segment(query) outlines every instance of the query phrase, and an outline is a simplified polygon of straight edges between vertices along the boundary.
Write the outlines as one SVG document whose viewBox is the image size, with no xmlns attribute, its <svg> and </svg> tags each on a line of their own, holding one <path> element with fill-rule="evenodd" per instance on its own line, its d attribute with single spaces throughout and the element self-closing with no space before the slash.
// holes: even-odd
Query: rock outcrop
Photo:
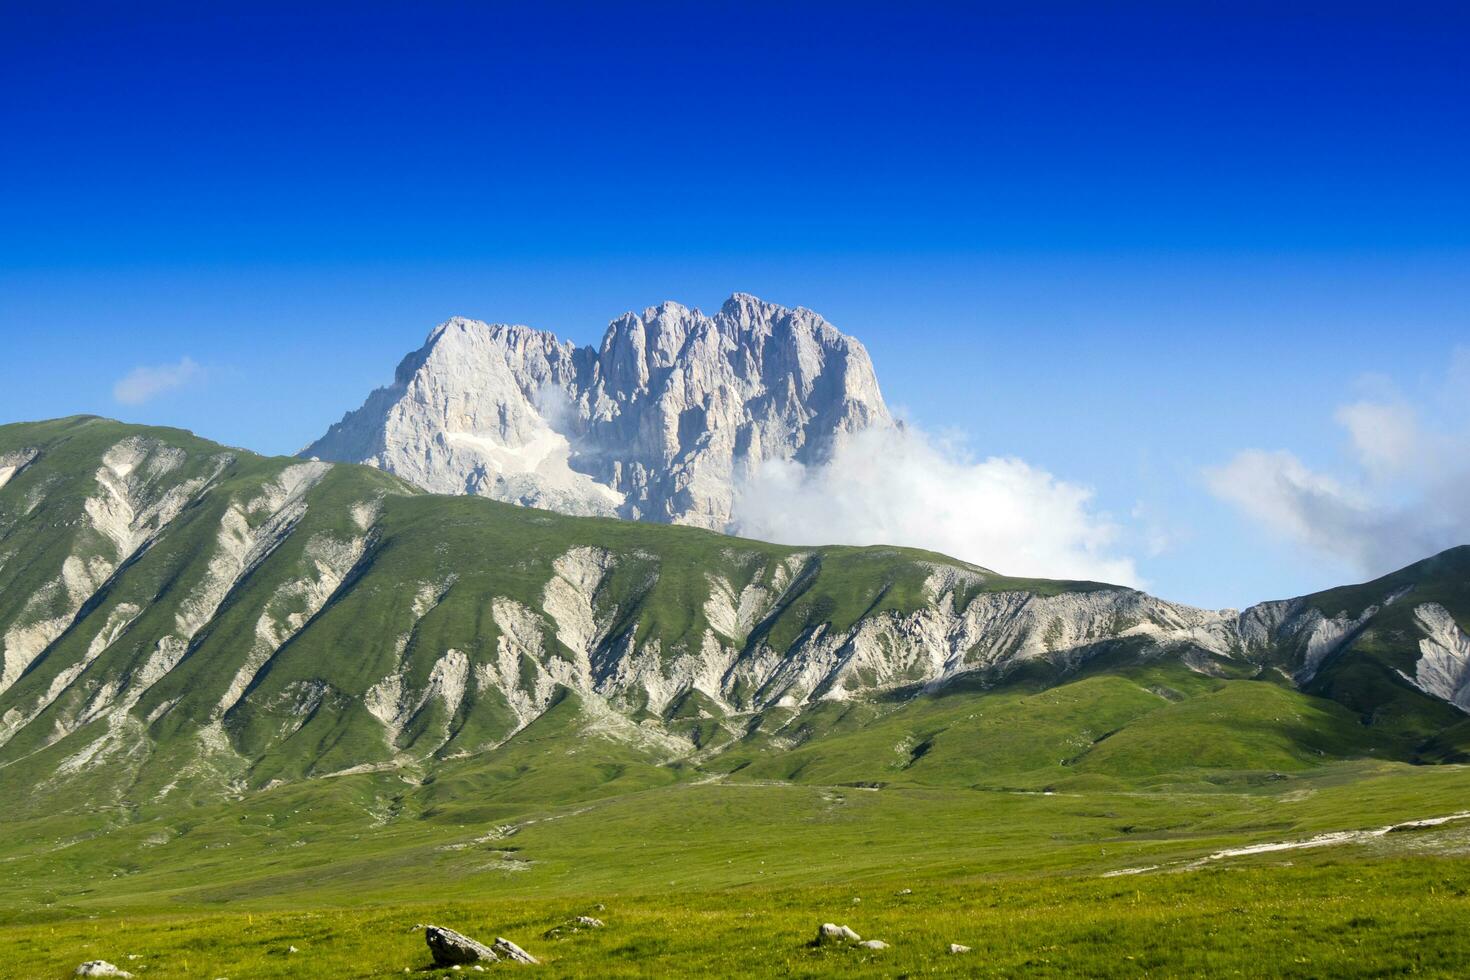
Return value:
<svg viewBox="0 0 1470 980">
<path fill-rule="evenodd" d="M 433 492 L 477 494 L 571 514 L 612 516 L 725 530 L 731 523 L 736 481 L 744 470 L 768 460 L 825 461 L 845 436 L 868 427 L 893 425 L 864 346 L 809 310 L 785 308 L 737 293 L 713 317 L 671 302 L 613 320 L 599 348 L 577 348 L 543 331 L 455 318 L 434 329 L 424 346 L 400 363 L 393 384 L 376 392 L 303 452 L 304 456 L 374 465 Z"/>
</svg>

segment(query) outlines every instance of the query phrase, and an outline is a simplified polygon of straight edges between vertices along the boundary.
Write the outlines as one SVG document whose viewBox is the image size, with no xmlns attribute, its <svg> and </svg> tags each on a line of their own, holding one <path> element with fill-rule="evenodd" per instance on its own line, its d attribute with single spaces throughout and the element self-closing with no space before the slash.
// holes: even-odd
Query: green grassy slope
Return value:
<svg viewBox="0 0 1470 980">
<path fill-rule="evenodd" d="M 0 976 L 61 977 L 84 958 L 105 957 L 145 976 L 385 976 L 428 966 L 418 922 L 440 922 L 480 936 L 509 935 L 544 959 L 553 976 L 717 975 L 946 974 L 1138 975 L 1238 971 L 1254 975 L 1455 975 L 1470 955 L 1460 923 L 1470 900 L 1470 826 L 1457 823 L 1312 848 L 1208 859 L 1226 848 L 1293 841 L 1463 810 L 1470 770 L 1345 763 L 1269 780 L 1193 789 L 1042 793 L 915 786 L 874 789 L 760 782 L 686 783 L 554 807 L 505 800 L 494 813 L 471 801 L 429 805 L 410 792 L 394 814 L 375 808 L 384 777 L 366 774 L 277 788 L 229 805 L 200 808 L 182 825 L 162 820 L 80 840 L 33 840 L 10 850 L 0 880 Z M 893 945 L 880 953 L 813 950 L 805 945 L 821 921 L 838 921 Z M 608 924 L 602 931 L 544 935 L 574 915 L 591 911 Z M 954 960 L 945 951 L 950 941 L 974 946 L 974 960 Z"/>
<path fill-rule="evenodd" d="M 1458 549 L 1380 581 L 1307 598 L 1325 615 L 1349 617 L 1405 588 L 1299 691 L 1275 669 L 1299 651 L 1195 662 L 1129 634 L 928 689 L 909 681 L 792 703 L 737 686 L 725 705 L 692 688 L 659 705 L 576 689 L 558 680 L 585 658 L 595 679 L 616 678 L 629 649 L 654 650 L 665 665 L 704 655 L 715 579 L 737 597 L 754 585 L 775 598 L 721 640 L 747 658 L 780 658 L 873 618 L 926 611 L 935 567 L 952 570 L 959 609 L 990 593 L 1020 597 L 1104 596 L 1107 585 L 1011 579 L 928 553 L 895 548 L 785 548 L 691 529 L 559 516 L 480 499 L 431 497 L 363 466 L 310 470 L 168 431 L 83 418 L 0 427 L 0 453 L 37 448 L 41 455 L 0 489 L 0 637 L 44 627 L 48 638 L 0 701 L 0 977 L 61 977 L 83 959 L 105 957 L 142 976 L 382 976 L 427 964 L 416 922 L 437 921 L 481 936 L 510 935 L 547 960 L 550 975 L 1023 973 L 1045 975 L 1454 973 L 1464 967 L 1470 822 L 1343 839 L 1322 847 L 1211 858 L 1227 849 L 1372 828 L 1470 810 L 1470 770 L 1457 764 L 1470 748 L 1470 722 L 1402 679 L 1416 658 L 1415 604 L 1437 601 L 1466 626 L 1470 550 Z M 803 943 L 827 919 L 895 944 L 880 953 L 812 951 Z M 577 617 L 549 612 L 548 590 L 559 581 L 584 600 L 596 643 L 574 636 Z M 120 443 L 141 447 L 116 496 L 100 491 L 99 462 Z M 614 559 L 581 593 L 564 559 L 587 548 Z M 600 902 L 608 929 L 543 939 L 544 932 Z M 538 642 L 511 635 L 499 603 L 522 608 Z M 949 941 L 976 947 L 969 960 L 944 953 Z"/>
</svg>

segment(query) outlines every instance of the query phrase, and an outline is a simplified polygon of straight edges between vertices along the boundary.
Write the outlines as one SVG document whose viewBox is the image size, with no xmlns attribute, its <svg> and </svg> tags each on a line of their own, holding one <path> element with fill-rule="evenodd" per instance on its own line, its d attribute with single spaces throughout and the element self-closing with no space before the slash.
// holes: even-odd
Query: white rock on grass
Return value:
<svg viewBox="0 0 1470 980">
<path fill-rule="evenodd" d="M 948 948 L 948 952 L 951 954 L 961 954 L 971 952 L 971 947 L 964 945 L 955 943 L 951 943 Z"/>
<path fill-rule="evenodd" d="M 820 926 L 816 940 L 816 945 L 855 944 L 862 941 L 860 936 L 848 926 L 831 923 L 825 923 Z"/>
<path fill-rule="evenodd" d="M 513 942 L 503 937 L 497 937 L 490 947 L 456 931 L 437 926 L 424 926 L 426 942 L 430 949 L 436 966 L 458 968 L 463 965 L 471 965 L 478 961 L 489 962 L 507 961 L 526 964 L 538 964 L 537 959 Z"/>
<path fill-rule="evenodd" d="M 857 944 L 859 947 L 874 950 L 881 950 L 890 948 L 890 944 L 883 941 L 874 939 L 863 941 Z"/>
<path fill-rule="evenodd" d="M 81 977 L 109 977 L 130 978 L 134 975 L 104 960 L 95 960 L 82 963 L 74 971 L 74 975 Z"/>
<path fill-rule="evenodd" d="M 501 958 L 515 962 L 534 965 L 540 963 L 536 958 L 508 939 L 501 937 L 497 937 L 492 947 L 493 951 Z"/>
<path fill-rule="evenodd" d="M 450 929 L 430 925 L 425 927 L 425 940 L 431 952 L 436 966 L 449 966 L 473 963 L 480 960 L 495 962 L 500 958 L 495 950 L 469 937 Z"/>
</svg>

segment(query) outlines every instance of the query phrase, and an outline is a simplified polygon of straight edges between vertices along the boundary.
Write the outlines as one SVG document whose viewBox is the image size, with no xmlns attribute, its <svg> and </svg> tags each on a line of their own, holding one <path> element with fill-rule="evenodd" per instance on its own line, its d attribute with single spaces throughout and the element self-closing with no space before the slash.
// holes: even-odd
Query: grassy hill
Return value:
<svg viewBox="0 0 1470 980">
<path fill-rule="evenodd" d="M 174 431 L 77 418 L 0 427 L 0 626 L 5 668 L 0 710 L 0 976 L 61 976 L 83 959 L 104 957 L 142 976 L 387 975 L 428 962 L 416 921 L 517 938 L 559 975 L 1008 973 L 1455 972 L 1463 965 L 1470 822 L 1372 834 L 1390 825 L 1470 810 L 1466 714 L 1414 685 L 1426 602 L 1470 622 L 1470 548 L 1451 551 L 1378 581 L 1262 608 L 1257 619 L 1190 609 L 1103 584 L 1015 579 L 933 554 L 897 548 L 787 548 L 685 528 L 568 517 L 473 498 L 429 496 L 373 469 L 264 458 Z M 837 920 L 894 945 L 878 952 L 807 950 L 818 922 Z M 597 903 L 606 930 L 542 935 Z M 1222 853 L 1354 832 L 1309 848 Z M 1340 638 L 1309 674 L 1302 666 L 1326 638 Z"/>
</svg>

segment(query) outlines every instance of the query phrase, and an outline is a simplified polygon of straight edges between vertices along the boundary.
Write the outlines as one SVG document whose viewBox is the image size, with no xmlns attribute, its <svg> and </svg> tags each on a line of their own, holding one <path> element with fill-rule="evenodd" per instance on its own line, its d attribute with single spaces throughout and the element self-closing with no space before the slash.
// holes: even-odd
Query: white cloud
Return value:
<svg viewBox="0 0 1470 980">
<path fill-rule="evenodd" d="M 932 550 L 1013 575 L 1093 579 L 1128 585 L 1141 584 L 1132 559 L 1113 555 L 1120 528 L 1092 509 L 1092 492 L 1013 458 L 970 459 L 955 445 L 908 427 L 898 430 L 868 429 L 842 442 L 829 463 L 809 468 L 794 462 L 768 462 L 738 482 L 734 516 L 740 534 L 792 544 L 893 544 Z"/>
<path fill-rule="evenodd" d="M 1228 463 L 1204 472 L 1213 493 L 1268 529 L 1320 553 L 1344 560 L 1366 575 L 1382 574 L 1453 546 L 1470 543 L 1470 414 L 1455 409 L 1465 394 L 1453 389 L 1469 380 L 1459 363 L 1452 363 L 1442 395 L 1433 401 L 1449 409 L 1436 414 L 1432 403 L 1418 408 L 1390 391 L 1376 400 L 1362 400 L 1339 407 L 1334 417 L 1347 433 L 1349 454 L 1335 474 L 1311 469 L 1289 451 L 1244 450 Z"/>
<path fill-rule="evenodd" d="M 1423 441 L 1416 412 L 1407 404 L 1361 401 L 1339 407 L 1334 419 L 1347 430 L 1358 462 L 1370 475 L 1391 478 L 1423 455 Z"/>
<path fill-rule="evenodd" d="M 113 385 L 114 400 L 126 405 L 140 405 L 166 392 L 177 389 L 200 379 L 203 374 L 203 368 L 186 355 L 178 363 L 137 367 Z"/>
</svg>

